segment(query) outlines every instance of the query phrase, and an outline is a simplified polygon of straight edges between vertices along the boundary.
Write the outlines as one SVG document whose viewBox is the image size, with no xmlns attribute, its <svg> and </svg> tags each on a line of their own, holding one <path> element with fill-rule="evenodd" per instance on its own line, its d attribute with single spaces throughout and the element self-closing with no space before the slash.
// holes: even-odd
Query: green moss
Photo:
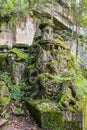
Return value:
<svg viewBox="0 0 87 130">
<path fill-rule="evenodd" d="M 86 104 L 83 110 L 84 120 L 84 126 L 85 130 L 87 129 L 87 104 Z"/>
<path fill-rule="evenodd" d="M 83 68 L 85 69 L 82 69 L 82 73 L 85 78 L 87 78 L 87 68 Z"/>
<path fill-rule="evenodd" d="M 67 109 L 71 112 L 76 112 L 76 111 L 72 106 L 68 106 Z"/>
<path fill-rule="evenodd" d="M 51 129 L 55 127 L 55 125 L 57 130 L 58 127 L 62 127 L 63 129 L 63 124 L 62 113 L 58 113 L 57 111 L 51 111 L 49 112 L 43 113 L 41 120 L 42 122 L 42 128 L 46 128 Z"/>
<path fill-rule="evenodd" d="M 66 49 L 66 47 L 64 43 L 65 42 L 59 39 L 58 40 L 57 44 L 63 48 Z"/>
<path fill-rule="evenodd" d="M 35 65 L 31 65 L 26 68 L 29 70 L 31 70 L 35 68 Z"/>
<path fill-rule="evenodd" d="M 60 63 L 56 60 L 52 60 L 50 63 L 50 65 L 58 65 Z"/>
<path fill-rule="evenodd" d="M 71 120 L 73 121 L 66 121 L 65 128 L 66 126 L 66 130 L 70 130 L 72 128 L 74 130 L 82 130 L 82 122 L 78 121 L 77 121 Z"/>
<path fill-rule="evenodd" d="M 67 61 L 70 61 L 71 60 L 70 53 L 70 52 L 67 48 L 65 55 Z"/>
<path fill-rule="evenodd" d="M 49 77 L 51 79 L 53 79 L 53 75 L 49 73 L 43 73 L 37 76 L 39 77 L 36 78 L 36 82 L 38 79 L 44 79 L 42 78 Z"/>
<path fill-rule="evenodd" d="M 17 54 L 16 55 L 17 57 L 21 59 L 24 59 L 24 61 L 27 57 L 27 55 L 21 51 L 17 49 L 12 49 L 8 51 L 10 52 L 9 53 Z"/>
<path fill-rule="evenodd" d="M 64 42 L 63 38 L 59 35 L 58 34 L 58 39 L 63 42 Z"/>
<path fill-rule="evenodd" d="M 10 102 L 10 98 L 8 97 L 0 97 L 0 105 L 4 106 L 8 104 Z"/>
<path fill-rule="evenodd" d="M 50 100 L 48 99 L 44 99 L 40 100 L 29 100 L 29 103 L 33 105 L 31 106 L 35 106 L 38 110 L 39 109 L 44 112 L 50 110 L 51 109 L 50 106 Z"/>
<path fill-rule="evenodd" d="M 84 109 L 86 105 L 86 99 L 83 99 L 78 102 L 77 100 L 78 107 L 79 112 L 80 111 Z"/>
<path fill-rule="evenodd" d="M 67 95 L 62 95 L 61 93 L 61 98 L 58 103 L 59 108 L 62 109 L 63 109 L 63 102 L 67 99 Z"/>
</svg>

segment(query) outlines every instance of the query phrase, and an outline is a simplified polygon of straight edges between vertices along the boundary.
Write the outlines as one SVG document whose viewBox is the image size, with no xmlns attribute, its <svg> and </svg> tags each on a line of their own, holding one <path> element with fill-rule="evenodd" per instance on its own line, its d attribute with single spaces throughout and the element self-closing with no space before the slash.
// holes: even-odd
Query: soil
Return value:
<svg viewBox="0 0 87 130">
<path fill-rule="evenodd" d="M 10 116 L 8 120 L 8 123 L 7 123 L 3 126 L 0 128 L 0 130 L 41 130 L 37 124 L 36 124 L 31 115 L 27 109 L 26 107 L 25 110 L 26 108 L 25 112 L 26 112 L 24 116 L 23 115 L 21 116 L 14 115 L 11 113 L 10 112 Z"/>
</svg>

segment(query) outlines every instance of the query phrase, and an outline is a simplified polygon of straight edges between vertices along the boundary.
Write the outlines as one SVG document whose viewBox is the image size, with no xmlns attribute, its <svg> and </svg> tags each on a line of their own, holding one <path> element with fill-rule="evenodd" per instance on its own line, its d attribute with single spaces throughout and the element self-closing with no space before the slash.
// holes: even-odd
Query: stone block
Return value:
<svg viewBox="0 0 87 130">
<path fill-rule="evenodd" d="M 58 129 L 62 127 L 63 125 L 62 113 L 58 110 L 58 107 L 56 103 L 54 102 L 52 102 L 48 100 L 31 100 L 27 101 L 27 107 L 28 107 L 31 114 L 39 125 L 40 127 L 47 130 L 47 129 L 51 129 L 50 130 L 54 128 L 54 127 L 58 128 Z"/>
</svg>

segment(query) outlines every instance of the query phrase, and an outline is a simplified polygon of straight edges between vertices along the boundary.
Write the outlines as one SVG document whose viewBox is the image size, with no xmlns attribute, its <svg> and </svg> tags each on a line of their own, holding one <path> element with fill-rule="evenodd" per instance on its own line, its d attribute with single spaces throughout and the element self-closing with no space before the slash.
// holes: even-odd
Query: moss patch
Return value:
<svg viewBox="0 0 87 130">
<path fill-rule="evenodd" d="M 9 53 L 17 54 L 16 55 L 17 57 L 21 59 L 24 59 L 24 61 L 27 57 L 27 55 L 21 51 L 17 49 L 12 49 L 8 51 L 10 52 Z"/>
<path fill-rule="evenodd" d="M 57 44 L 63 48 L 65 49 L 66 47 L 64 43 L 65 42 L 60 39 L 58 39 L 58 43 Z"/>
</svg>

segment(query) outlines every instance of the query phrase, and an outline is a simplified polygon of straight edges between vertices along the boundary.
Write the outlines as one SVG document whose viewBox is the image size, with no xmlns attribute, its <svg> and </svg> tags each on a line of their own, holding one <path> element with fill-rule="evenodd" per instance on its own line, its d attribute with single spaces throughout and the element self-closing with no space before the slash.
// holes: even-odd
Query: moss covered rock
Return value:
<svg viewBox="0 0 87 130">
<path fill-rule="evenodd" d="M 10 49 L 9 52 L 11 54 L 15 54 L 16 55 L 16 59 L 19 58 L 25 60 L 26 60 L 27 56 L 24 52 L 19 50 L 20 49 Z"/>
<path fill-rule="evenodd" d="M 62 127 L 63 126 L 63 122 L 62 113 L 59 111 L 58 106 L 55 102 L 50 102 L 52 101 L 46 99 L 44 100 L 31 100 L 27 101 L 27 105 L 29 109 L 29 110 L 35 119 L 38 124 L 39 124 L 39 126 L 45 129 L 51 129 L 56 126 L 58 129 L 58 127 Z"/>
<path fill-rule="evenodd" d="M 82 111 L 75 112 L 71 112 L 67 110 L 60 111 L 58 104 L 56 102 L 48 100 L 49 99 L 45 99 L 41 100 L 28 100 L 27 102 L 27 106 L 29 109 L 29 110 L 33 117 L 39 125 L 43 130 L 71 130 L 69 129 L 78 130 L 82 130 Z"/>
</svg>

